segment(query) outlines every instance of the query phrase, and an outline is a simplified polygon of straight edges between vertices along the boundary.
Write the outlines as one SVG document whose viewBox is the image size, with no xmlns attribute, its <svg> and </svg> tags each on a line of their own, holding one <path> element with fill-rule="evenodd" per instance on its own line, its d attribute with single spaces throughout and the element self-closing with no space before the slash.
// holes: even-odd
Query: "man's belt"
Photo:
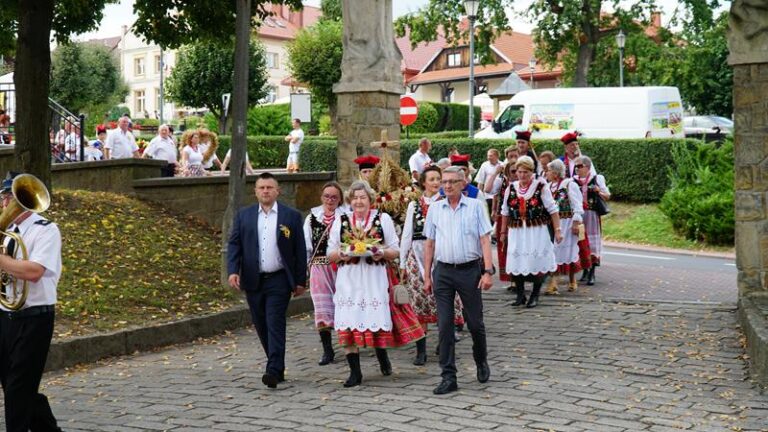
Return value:
<svg viewBox="0 0 768 432">
<path fill-rule="evenodd" d="M 476 259 L 476 260 L 469 261 L 464 263 L 454 264 L 450 263 L 446 263 L 439 261 L 437 263 L 442 266 L 457 269 L 466 269 L 474 267 L 479 267 L 480 265 L 480 259 Z"/>
<path fill-rule="evenodd" d="M 261 280 L 265 280 L 273 278 L 283 273 L 285 269 L 283 269 L 273 272 L 260 272 L 259 276 Z"/>
<path fill-rule="evenodd" d="M 16 311 L 6 311 L 4 310 L 0 311 L 0 317 L 12 319 L 26 318 L 55 312 L 55 305 L 42 305 L 40 306 L 33 306 L 29 307 Z"/>
</svg>

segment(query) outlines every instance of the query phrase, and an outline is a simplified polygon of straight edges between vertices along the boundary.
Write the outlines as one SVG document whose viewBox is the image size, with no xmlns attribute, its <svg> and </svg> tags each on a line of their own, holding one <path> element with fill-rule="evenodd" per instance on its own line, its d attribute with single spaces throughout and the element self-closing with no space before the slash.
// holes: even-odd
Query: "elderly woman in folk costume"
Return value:
<svg viewBox="0 0 768 432">
<path fill-rule="evenodd" d="M 518 157 L 518 151 L 516 146 L 512 146 L 505 149 L 505 163 L 490 175 L 485 186 L 486 192 L 493 188 L 493 183 L 499 183 L 499 192 L 494 199 L 492 215 L 492 219 L 494 223 L 495 231 L 494 236 L 497 240 L 497 255 L 499 266 L 499 279 L 503 282 L 509 282 L 512 280 L 506 270 L 507 241 L 501 241 L 502 221 L 501 207 L 504 193 L 508 188 L 512 181 L 516 180 L 516 164 Z M 510 285 L 507 290 L 512 290 L 514 286 Z"/>
<path fill-rule="evenodd" d="M 573 180 L 565 177 L 565 164 L 558 159 L 549 163 L 546 171 L 549 182 L 549 188 L 559 209 L 560 225 L 563 241 L 555 245 L 554 249 L 557 266 L 557 273 L 567 275 L 569 279 L 568 291 L 576 291 L 577 285 L 575 274 L 582 268 L 582 260 L 586 258 L 586 262 L 589 267 L 589 249 L 587 241 L 579 238 L 584 232 L 582 225 L 583 216 L 582 195 L 579 185 Z M 557 276 L 553 275 L 545 293 L 547 295 L 557 294 Z"/>
<path fill-rule="evenodd" d="M 441 170 L 435 166 L 430 166 L 423 171 L 419 179 L 419 185 L 423 192 L 419 197 L 408 204 L 400 246 L 400 267 L 401 279 L 409 289 L 412 308 L 416 314 L 423 330 L 426 334 L 428 323 L 437 323 L 437 310 L 433 292 L 424 292 L 424 245 L 426 238 L 423 232 L 426 215 L 430 205 L 441 198 L 439 193 L 441 177 Z M 424 365 L 427 359 L 426 348 L 426 337 L 416 342 L 417 352 L 413 365 Z M 458 296 L 455 302 L 454 322 L 458 325 L 464 325 L 464 319 L 461 313 L 462 307 Z"/>
<path fill-rule="evenodd" d="M 593 162 L 588 156 L 580 156 L 575 161 L 575 178 L 581 190 L 583 200 L 584 216 L 584 223 L 592 260 L 592 265 L 587 270 L 586 275 L 582 275 L 582 281 L 586 280 L 587 285 L 595 285 L 595 268 L 601 264 L 602 239 L 601 216 L 598 212 L 601 206 L 605 206 L 604 202 L 610 199 L 611 195 L 603 175 L 593 173 Z"/>
<path fill-rule="evenodd" d="M 321 194 L 322 205 L 312 208 L 304 223 L 304 233 L 307 250 L 309 276 L 308 280 L 311 295 L 314 306 L 315 324 L 320 336 L 323 349 L 323 354 L 319 362 L 321 366 L 333 362 L 335 355 L 330 331 L 334 328 L 334 307 L 333 298 L 335 291 L 337 265 L 330 263 L 327 252 L 329 233 L 333 222 L 343 214 L 342 205 L 344 195 L 341 186 L 335 182 L 328 182 L 323 186 Z"/>
<path fill-rule="evenodd" d="M 516 163 L 518 181 L 513 182 L 505 192 L 502 204 L 502 227 L 500 240 L 508 242 L 507 249 L 506 271 L 511 274 L 515 282 L 517 298 L 513 305 L 518 306 L 525 303 L 524 282 L 527 277 L 533 279 L 533 289 L 525 307 L 530 308 L 537 306 L 541 287 L 547 274 L 556 270 L 554 248 L 547 225 L 554 224 L 555 240 L 559 244 L 563 239 L 560 226 L 559 209 L 546 182 L 540 177 L 534 177 L 534 162 L 529 156 L 521 156 Z"/>
</svg>

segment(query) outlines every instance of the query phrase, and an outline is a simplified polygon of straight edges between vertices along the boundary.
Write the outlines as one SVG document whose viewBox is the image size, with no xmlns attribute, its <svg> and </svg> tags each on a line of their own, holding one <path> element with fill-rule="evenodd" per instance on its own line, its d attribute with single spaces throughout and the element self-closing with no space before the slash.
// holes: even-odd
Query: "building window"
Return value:
<svg viewBox="0 0 768 432">
<path fill-rule="evenodd" d="M 144 57 L 136 57 L 138 58 L 134 58 L 134 75 L 137 76 L 143 76 L 145 73 L 145 64 Z"/>
<path fill-rule="evenodd" d="M 448 67 L 457 67 L 461 66 L 461 54 L 458 52 L 447 53 L 447 59 Z"/>
<path fill-rule="evenodd" d="M 156 87 L 155 90 L 155 112 L 159 111 L 161 106 L 162 106 L 161 94 L 160 89 Z"/>
<path fill-rule="evenodd" d="M 277 86 L 271 85 L 267 87 L 267 95 L 259 102 L 268 104 L 270 103 L 274 103 L 278 96 L 278 90 Z"/>
<path fill-rule="evenodd" d="M 156 54 L 154 57 L 154 73 L 159 76 L 161 69 L 162 65 L 161 64 L 161 58 L 160 54 Z"/>
<path fill-rule="evenodd" d="M 146 99 L 144 90 L 135 90 L 134 93 L 134 113 L 139 114 L 143 114 L 146 109 Z"/>
<path fill-rule="evenodd" d="M 278 53 L 271 52 L 267 52 L 266 55 L 266 60 L 268 68 L 273 69 L 279 69 L 279 58 Z"/>
</svg>

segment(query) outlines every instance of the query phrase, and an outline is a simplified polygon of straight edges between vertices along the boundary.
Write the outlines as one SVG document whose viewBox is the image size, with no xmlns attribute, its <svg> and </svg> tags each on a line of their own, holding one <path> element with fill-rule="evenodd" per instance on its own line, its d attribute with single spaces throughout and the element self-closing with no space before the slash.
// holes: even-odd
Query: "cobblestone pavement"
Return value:
<svg viewBox="0 0 768 432">
<path fill-rule="evenodd" d="M 486 385 L 476 382 L 469 335 L 465 330 L 457 347 L 460 390 L 440 398 L 431 393 L 439 381 L 439 368 L 432 354 L 426 367 L 412 366 L 413 348 L 391 351 L 395 375 L 381 377 L 374 355 L 366 351 L 362 360 L 364 378 L 362 387 L 345 390 L 341 385 L 348 372 L 342 355 L 330 366 L 318 367 L 319 341 L 308 316 L 289 320 L 287 381 L 275 390 L 266 389 L 260 381 L 265 359 L 253 330 L 243 330 L 217 338 L 145 354 L 110 360 L 85 368 L 45 375 L 45 390 L 62 427 L 68 431 L 211 431 L 302 430 L 406 431 L 531 430 L 558 431 L 728 431 L 733 430 L 768 431 L 768 399 L 748 378 L 733 305 L 625 304 L 576 297 L 544 298 L 540 307 L 529 310 L 510 307 L 511 294 L 497 286 L 485 298 L 492 378 Z M 433 355 L 435 333 L 429 334 L 428 349 Z"/>
</svg>

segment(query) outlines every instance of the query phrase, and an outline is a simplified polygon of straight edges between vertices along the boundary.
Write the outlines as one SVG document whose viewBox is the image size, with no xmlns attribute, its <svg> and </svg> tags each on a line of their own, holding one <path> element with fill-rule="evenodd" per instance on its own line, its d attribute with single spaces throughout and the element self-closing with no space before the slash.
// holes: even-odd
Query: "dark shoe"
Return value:
<svg viewBox="0 0 768 432">
<path fill-rule="evenodd" d="M 268 387 L 269 388 L 276 388 L 279 381 L 279 379 L 277 375 L 267 373 L 262 376 L 262 383 Z"/>
<path fill-rule="evenodd" d="M 464 329 L 464 325 L 462 324 L 456 324 L 455 327 L 455 331 L 458 332 L 462 332 Z"/>
<path fill-rule="evenodd" d="M 533 288 L 529 299 L 526 305 L 526 308 L 533 308 L 537 306 L 540 293 L 543 281 L 543 277 L 537 277 L 534 282 Z"/>
<path fill-rule="evenodd" d="M 282 371 L 278 374 L 278 383 L 285 382 L 285 373 L 286 372 Z"/>
<path fill-rule="evenodd" d="M 590 271 L 589 269 L 584 269 L 582 273 L 581 277 L 579 280 L 579 282 L 586 282 L 588 279 Z"/>
<path fill-rule="evenodd" d="M 595 267 L 594 265 L 590 268 L 588 278 L 586 285 L 591 286 L 593 286 L 595 283 Z"/>
<path fill-rule="evenodd" d="M 484 361 L 477 363 L 477 378 L 480 383 L 485 383 L 489 380 L 491 372 L 487 361 Z"/>
<path fill-rule="evenodd" d="M 332 341 L 331 332 L 326 330 L 327 331 L 321 331 L 319 332 L 323 349 L 323 354 L 318 364 L 322 366 L 327 365 L 333 362 L 335 358 L 335 354 Z"/>
<path fill-rule="evenodd" d="M 538 296 L 534 296 L 532 295 L 528 300 L 526 304 L 526 308 L 533 308 L 537 306 L 538 304 Z"/>
<path fill-rule="evenodd" d="M 346 355 L 347 362 L 350 368 L 350 375 L 347 380 L 343 385 L 346 388 L 357 386 L 361 384 L 362 380 L 362 375 L 360 365 L 360 360 L 359 353 L 351 353 Z"/>
<path fill-rule="evenodd" d="M 446 394 L 457 391 L 458 387 L 456 381 L 446 380 L 448 379 L 443 379 L 441 383 L 433 390 L 433 394 L 437 395 L 441 395 Z"/>
<path fill-rule="evenodd" d="M 517 280 L 515 289 L 517 297 L 515 302 L 512 303 L 512 306 L 520 306 L 526 303 L 526 298 L 525 293 L 524 282 L 522 281 L 518 281 Z"/>
<path fill-rule="evenodd" d="M 382 348 L 376 348 L 375 350 L 376 356 L 379 362 L 382 375 L 387 376 L 392 375 L 392 368 L 391 363 L 388 357 L 387 350 Z"/>
<path fill-rule="evenodd" d="M 427 360 L 426 347 L 426 338 L 422 338 L 416 342 L 416 346 L 417 350 L 416 356 L 413 362 L 414 365 L 421 366 L 425 365 Z"/>
</svg>

